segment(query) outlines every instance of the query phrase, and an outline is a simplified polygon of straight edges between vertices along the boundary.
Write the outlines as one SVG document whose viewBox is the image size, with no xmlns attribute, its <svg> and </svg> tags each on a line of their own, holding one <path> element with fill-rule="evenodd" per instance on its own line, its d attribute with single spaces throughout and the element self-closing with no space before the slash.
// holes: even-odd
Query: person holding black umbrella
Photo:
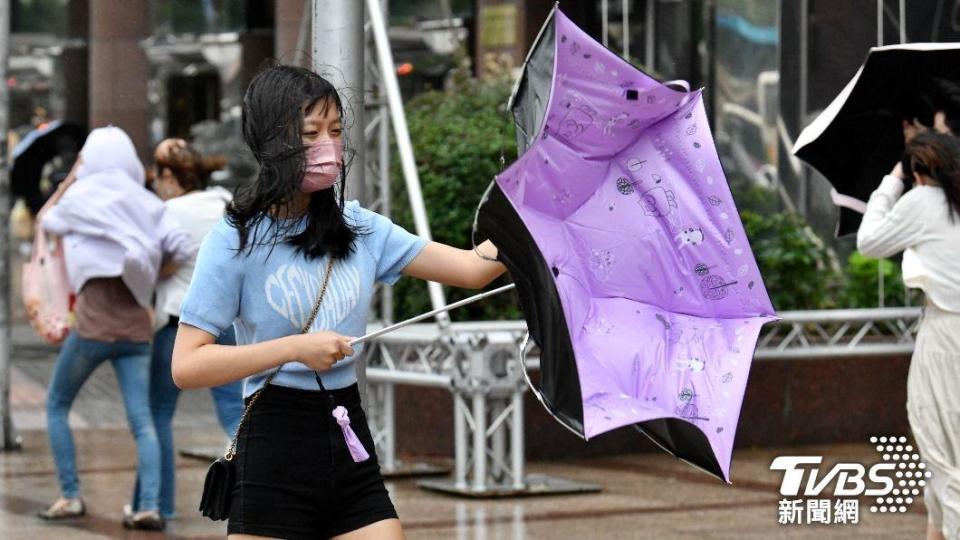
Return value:
<svg viewBox="0 0 960 540">
<path fill-rule="evenodd" d="M 954 135 L 960 134 L 960 84 L 955 76 L 950 78 L 936 78 L 931 81 L 928 88 L 921 94 L 914 101 L 906 110 L 902 122 L 904 142 L 908 142 L 921 133 L 929 131 Z"/>
<path fill-rule="evenodd" d="M 823 175 L 835 188 L 830 197 L 840 209 L 837 236 L 856 233 L 865 207 L 865 202 L 877 186 L 878 180 L 894 166 L 904 149 L 904 119 L 908 130 L 924 131 L 936 125 L 937 110 L 944 110 L 943 120 L 958 116 L 956 107 L 932 108 L 939 99 L 931 85 L 934 80 L 957 80 L 957 67 L 960 63 L 960 43 L 909 43 L 872 48 L 862 66 L 838 95 L 801 133 L 794 144 L 793 153 Z M 924 107 L 918 107 L 918 97 L 926 94 L 932 99 Z"/>
<path fill-rule="evenodd" d="M 907 381 L 907 410 L 912 431 L 924 462 L 932 475 L 927 481 L 924 498 L 928 512 L 928 539 L 960 539 L 960 393 L 956 392 L 960 384 L 960 139 L 950 135 L 928 131 L 917 135 L 906 144 L 906 168 L 899 162 L 871 195 L 857 237 L 857 247 L 865 255 L 882 259 L 903 251 L 903 276 L 906 286 L 924 290 L 926 302 Z M 904 179 L 913 178 L 915 186 L 904 195 Z"/>
</svg>

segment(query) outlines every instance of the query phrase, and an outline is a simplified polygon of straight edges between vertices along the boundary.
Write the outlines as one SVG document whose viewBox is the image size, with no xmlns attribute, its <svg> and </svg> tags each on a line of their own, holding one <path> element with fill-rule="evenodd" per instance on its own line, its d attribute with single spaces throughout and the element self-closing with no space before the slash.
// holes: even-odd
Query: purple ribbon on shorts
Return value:
<svg viewBox="0 0 960 540">
<path fill-rule="evenodd" d="M 366 460 L 370 457 L 355 433 L 350 426 L 350 421 L 346 407 L 342 406 L 338 406 L 333 409 L 332 414 L 341 428 L 343 435 L 352 458 L 356 462 L 362 462 Z"/>
</svg>

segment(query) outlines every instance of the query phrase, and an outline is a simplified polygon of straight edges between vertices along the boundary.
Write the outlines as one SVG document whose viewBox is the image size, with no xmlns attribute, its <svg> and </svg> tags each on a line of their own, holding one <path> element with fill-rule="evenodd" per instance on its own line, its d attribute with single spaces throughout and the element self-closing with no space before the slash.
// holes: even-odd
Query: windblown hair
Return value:
<svg viewBox="0 0 960 540">
<path fill-rule="evenodd" d="M 226 159 L 221 156 L 202 156 L 195 148 L 188 146 L 175 146 L 170 149 L 168 155 L 156 161 L 156 169 L 161 175 L 165 169 L 170 170 L 179 185 L 187 192 L 204 189 L 208 186 L 211 173 L 223 169 L 226 165 Z"/>
<path fill-rule="evenodd" d="M 949 215 L 952 223 L 955 215 L 960 215 L 960 140 L 956 137 L 951 135 L 932 132 L 925 132 L 912 139 L 906 146 L 906 161 L 909 165 L 909 170 L 904 171 L 911 175 L 915 172 L 932 178 L 944 191 L 947 201 Z"/>
<path fill-rule="evenodd" d="M 280 242 L 289 243 L 308 258 L 319 258 L 329 253 L 334 259 L 346 258 L 352 251 L 359 231 L 345 221 L 343 196 L 348 165 L 345 160 L 338 183 L 334 188 L 318 191 L 310 195 L 305 228 L 298 232 L 299 219 L 278 219 L 264 221 L 267 216 L 293 217 L 294 204 L 301 195 L 300 188 L 306 166 L 305 149 L 302 137 L 304 107 L 315 106 L 324 108 L 334 106 L 343 121 L 343 106 L 336 89 L 331 83 L 310 70 L 288 65 L 274 65 L 263 70 L 252 80 L 243 99 L 242 118 L 243 138 L 259 164 L 259 175 L 252 183 L 239 188 L 226 213 L 227 221 L 239 231 L 239 253 L 251 252 L 255 246 L 269 244 L 273 247 Z"/>
</svg>

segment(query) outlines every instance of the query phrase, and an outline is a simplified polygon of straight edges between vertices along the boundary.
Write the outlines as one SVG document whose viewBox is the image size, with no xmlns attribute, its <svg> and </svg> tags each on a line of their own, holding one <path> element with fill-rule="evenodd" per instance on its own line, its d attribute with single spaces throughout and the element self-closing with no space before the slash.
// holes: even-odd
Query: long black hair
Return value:
<svg viewBox="0 0 960 540">
<path fill-rule="evenodd" d="M 310 194 L 305 229 L 298 231 L 300 219 L 271 219 L 264 230 L 264 218 L 269 215 L 293 217 L 294 203 L 301 194 L 300 187 L 306 165 L 304 144 L 302 139 L 303 107 L 311 105 L 325 107 L 334 106 L 343 121 L 343 106 L 336 88 L 329 82 L 310 70 L 289 65 L 274 65 L 264 69 L 253 78 L 244 96 L 242 112 L 242 126 L 244 139 L 259 164 L 260 170 L 255 181 L 238 189 L 234 199 L 226 211 L 227 221 L 239 231 L 239 252 L 251 252 L 255 246 L 269 244 L 271 248 L 281 241 L 294 245 L 297 251 L 312 259 L 328 254 L 336 260 L 352 254 L 354 241 L 360 232 L 345 221 L 343 196 L 347 173 L 347 158 L 341 168 L 340 180 L 335 187 Z"/>
<path fill-rule="evenodd" d="M 909 170 L 904 171 L 911 175 L 915 172 L 929 177 L 936 181 L 946 196 L 950 220 L 953 221 L 955 214 L 960 215 L 960 139 L 951 135 L 932 132 L 925 132 L 912 139 L 906 146 L 906 161 L 909 165 Z"/>
</svg>

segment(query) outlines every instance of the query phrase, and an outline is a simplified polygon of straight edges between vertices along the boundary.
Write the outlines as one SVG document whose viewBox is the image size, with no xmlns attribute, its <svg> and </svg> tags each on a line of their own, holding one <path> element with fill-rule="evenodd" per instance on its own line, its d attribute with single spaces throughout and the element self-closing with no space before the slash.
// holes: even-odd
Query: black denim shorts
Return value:
<svg viewBox="0 0 960 540">
<path fill-rule="evenodd" d="M 236 459 L 236 478 L 232 493 L 228 534 L 247 534 L 289 539 L 308 538 L 328 538 L 355 530 L 385 519 L 398 517 L 384 484 L 367 421 L 361 405 L 357 386 L 327 391 L 311 391 L 271 385 L 260 396 L 240 432 Z M 340 427 L 332 416 L 332 407 L 342 405 L 348 410 L 351 426 L 371 458 L 357 464 L 351 457 Z"/>
</svg>

